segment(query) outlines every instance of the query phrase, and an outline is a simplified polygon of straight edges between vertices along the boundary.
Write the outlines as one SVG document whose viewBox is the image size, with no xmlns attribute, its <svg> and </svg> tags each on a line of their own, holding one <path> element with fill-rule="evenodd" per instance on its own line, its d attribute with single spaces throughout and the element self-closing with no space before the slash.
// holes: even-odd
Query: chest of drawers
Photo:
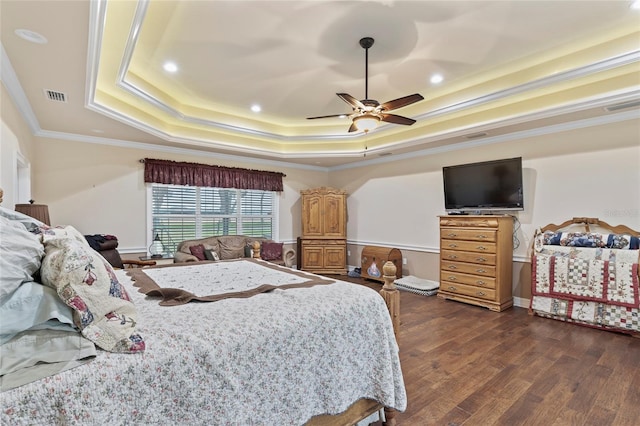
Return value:
<svg viewBox="0 0 640 426">
<path fill-rule="evenodd" d="M 513 219 L 509 216 L 440 216 L 440 286 L 438 297 L 482 306 L 497 312 L 507 309 L 513 305 L 512 286 Z"/>
</svg>

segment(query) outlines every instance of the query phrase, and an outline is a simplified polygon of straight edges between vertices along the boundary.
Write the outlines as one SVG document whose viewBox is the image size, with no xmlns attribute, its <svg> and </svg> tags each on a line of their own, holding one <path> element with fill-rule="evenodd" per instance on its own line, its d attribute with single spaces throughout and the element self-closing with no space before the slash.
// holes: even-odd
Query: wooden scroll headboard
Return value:
<svg viewBox="0 0 640 426">
<path fill-rule="evenodd" d="M 613 233 L 620 234 L 630 234 L 634 236 L 640 236 L 640 232 L 623 225 L 612 226 L 607 223 L 596 218 L 580 217 L 575 217 L 558 225 L 552 224 L 547 225 L 541 229 L 542 232 L 549 231 L 555 232 L 559 230 L 574 224 L 584 224 L 585 228 L 585 232 L 591 232 L 589 225 L 595 225 L 608 230 Z"/>
</svg>

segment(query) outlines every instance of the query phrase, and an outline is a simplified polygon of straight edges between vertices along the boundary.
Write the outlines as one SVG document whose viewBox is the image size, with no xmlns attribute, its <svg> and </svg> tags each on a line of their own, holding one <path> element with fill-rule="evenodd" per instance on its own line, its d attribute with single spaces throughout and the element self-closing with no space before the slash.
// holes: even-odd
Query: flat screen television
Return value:
<svg viewBox="0 0 640 426">
<path fill-rule="evenodd" d="M 523 210 L 522 157 L 513 158 L 443 167 L 443 172 L 445 208 L 448 212 L 468 212 L 494 210 Z"/>
</svg>

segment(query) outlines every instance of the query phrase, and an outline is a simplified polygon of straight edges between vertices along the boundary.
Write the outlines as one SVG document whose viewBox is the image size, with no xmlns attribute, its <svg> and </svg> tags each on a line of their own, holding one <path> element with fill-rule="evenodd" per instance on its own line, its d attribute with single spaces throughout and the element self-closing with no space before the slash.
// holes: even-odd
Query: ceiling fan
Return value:
<svg viewBox="0 0 640 426">
<path fill-rule="evenodd" d="M 376 100 L 372 99 L 368 99 L 368 50 L 374 43 L 374 39 L 370 37 L 365 37 L 359 40 L 360 46 L 365 49 L 365 100 L 359 100 L 346 93 L 337 93 L 338 96 L 352 107 L 353 111 L 351 114 L 340 114 L 312 117 L 306 119 L 314 119 L 338 117 L 348 117 L 353 121 L 348 131 L 351 132 L 362 130 L 366 133 L 376 127 L 380 121 L 404 125 L 413 125 L 417 120 L 389 113 L 387 112 L 404 107 L 424 99 L 420 94 L 413 94 L 386 102 L 381 104 Z"/>
</svg>

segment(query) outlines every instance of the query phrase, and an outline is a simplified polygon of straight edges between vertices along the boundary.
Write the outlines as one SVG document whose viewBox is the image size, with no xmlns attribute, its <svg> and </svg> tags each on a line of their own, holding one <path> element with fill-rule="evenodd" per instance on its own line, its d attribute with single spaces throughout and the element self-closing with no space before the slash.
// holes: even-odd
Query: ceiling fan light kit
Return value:
<svg viewBox="0 0 640 426">
<path fill-rule="evenodd" d="M 352 107 L 352 113 L 348 115 L 344 114 L 337 114 L 324 116 L 308 117 L 308 119 L 314 119 L 338 117 L 343 118 L 347 116 L 353 121 L 347 132 L 362 131 L 366 133 L 376 128 L 380 121 L 404 125 L 412 125 L 417 120 L 393 114 L 389 114 L 388 111 L 401 108 L 424 99 L 420 94 L 416 94 L 410 95 L 380 104 L 377 100 L 368 99 L 368 49 L 374 45 L 374 39 L 370 37 L 365 37 L 359 40 L 360 45 L 365 51 L 365 100 L 359 100 L 346 93 L 336 93 L 340 98 Z"/>
<path fill-rule="evenodd" d="M 377 127 L 379 123 L 380 118 L 372 114 L 364 114 L 353 118 L 353 124 L 357 130 L 367 133 Z"/>
</svg>

